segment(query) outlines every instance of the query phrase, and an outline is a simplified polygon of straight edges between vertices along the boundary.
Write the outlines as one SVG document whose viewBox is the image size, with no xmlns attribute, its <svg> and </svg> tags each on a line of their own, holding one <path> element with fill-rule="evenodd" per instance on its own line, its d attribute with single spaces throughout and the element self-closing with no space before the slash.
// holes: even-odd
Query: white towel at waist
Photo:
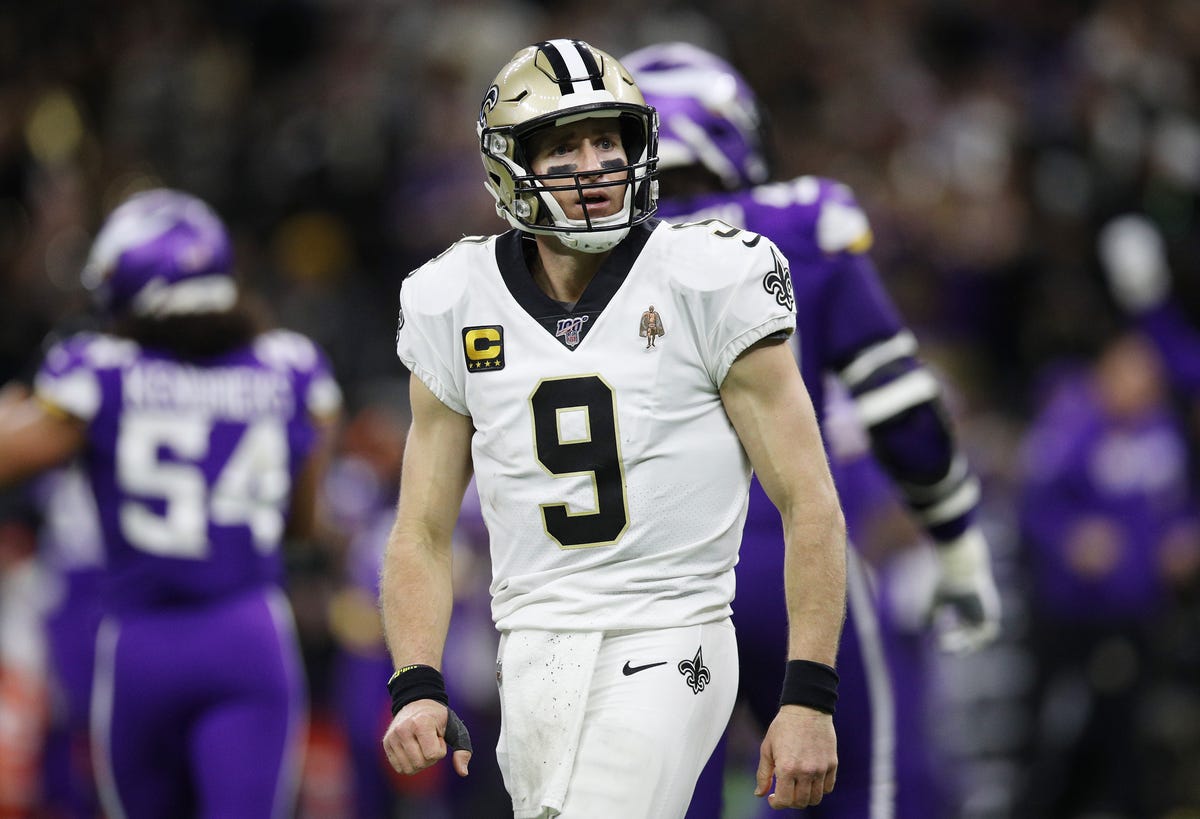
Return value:
<svg viewBox="0 0 1200 819">
<path fill-rule="evenodd" d="M 596 659 L 603 634 L 599 632 L 559 632 L 516 630 L 502 634 L 498 665 L 502 714 L 502 728 L 496 756 L 513 804 L 515 819 L 557 816 L 561 811 L 575 760 Z"/>
</svg>

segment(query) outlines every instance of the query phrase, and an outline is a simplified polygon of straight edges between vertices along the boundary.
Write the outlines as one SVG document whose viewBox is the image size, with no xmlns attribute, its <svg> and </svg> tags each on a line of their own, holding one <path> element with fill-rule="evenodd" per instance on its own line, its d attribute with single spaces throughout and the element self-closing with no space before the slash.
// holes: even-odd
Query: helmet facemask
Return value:
<svg viewBox="0 0 1200 819">
<path fill-rule="evenodd" d="M 657 115 L 645 104 L 631 78 L 613 58 L 579 41 L 555 40 L 525 49 L 501 72 L 482 104 L 478 132 L 487 178 L 485 185 L 496 201 L 497 213 L 518 229 L 536 234 L 557 236 L 567 248 L 589 253 L 606 252 L 622 240 L 632 227 L 651 217 L 657 206 Z M 619 167 L 533 174 L 528 143 L 540 131 L 590 118 L 617 118 L 627 162 Z M 581 201 L 589 190 L 623 187 L 622 208 L 615 214 L 592 218 L 584 207 L 582 219 L 569 218 L 553 194 L 573 189 Z M 558 56 L 566 53 L 566 65 Z"/>
</svg>

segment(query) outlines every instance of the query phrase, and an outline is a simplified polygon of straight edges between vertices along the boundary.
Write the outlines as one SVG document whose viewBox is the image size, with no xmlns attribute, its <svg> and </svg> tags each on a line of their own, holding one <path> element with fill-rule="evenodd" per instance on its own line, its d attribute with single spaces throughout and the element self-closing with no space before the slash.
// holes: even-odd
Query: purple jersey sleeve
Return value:
<svg viewBox="0 0 1200 819">
<path fill-rule="evenodd" d="M 659 209 L 664 218 L 677 220 L 714 216 L 771 238 L 789 260 L 797 304 L 798 353 L 801 370 L 815 405 L 823 411 L 825 403 L 824 375 L 832 372 L 846 385 L 871 436 L 873 452 L 932 536 L 939 541 L 954 538 L 969 526 L 979 499 L 978 484 L 958 450 L 952 430 L 942 406 L 940 384 L 919 359 L 916 340 L 906 328 L 868 254 L 872 239 L 868 220 L 848 187 L 832 180 L 804 176 L 791 182 L 766 185 L 747 191 L 709 195 L 683 203 L 667 202 Z"/>
<path fill-rule="evenodd" d="M 88 333 L 83 333 L 66 339 L 52 347 L 48 352 L 34 382 L 34 395 L 46 405 L 88 422 L 93 420 L 100 408 L 102 397 L 101 372 L 93 365 L 98 361 L 117 361 L 123 358 L 130 359 L 136 354 L 136 348 L 129 343 L 115 338 Z"/>
</svg>

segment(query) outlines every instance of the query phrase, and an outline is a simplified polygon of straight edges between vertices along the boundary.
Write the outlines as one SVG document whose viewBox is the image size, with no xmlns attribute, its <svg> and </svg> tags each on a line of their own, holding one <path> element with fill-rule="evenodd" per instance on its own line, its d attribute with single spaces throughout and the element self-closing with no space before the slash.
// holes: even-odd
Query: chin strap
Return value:
<svg viewBox="0 0 1200 819">
<path fill-rule="evenodd" d="M 626 238 L 630 231 L 628 226 L 598 231 L 573 233 L 565 232 L 555 234 L 564 245 L 571 249 L 586 253 L 600 253 L 610 250 Z"/>
</svg>

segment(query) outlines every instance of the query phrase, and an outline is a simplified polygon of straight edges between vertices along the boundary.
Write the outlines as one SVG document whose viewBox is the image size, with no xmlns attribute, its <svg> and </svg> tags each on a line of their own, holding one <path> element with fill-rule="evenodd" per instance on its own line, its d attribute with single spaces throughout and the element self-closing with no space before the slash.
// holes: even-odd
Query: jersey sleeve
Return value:
<svg viewBox="0 0 1200 819">
<path fill-rule="evenodd" d="M 859 417 L 869 434 L 873 452 L 917 518 L 935 541 L 944 542 L 955 538 L 971 526 L 980 498 L 979 483 L 960 448 L 943 402 L 941 382 L 920 358 L 917 340 L 902 320 L 867 252 L 871 244 L 870 225 L 847 187 L 835 184 L 828 189 L 816 223 L 817 244 L 827 256 L 830 269 L 825 297 L 824 343 L 837 375 L 852 396 Z"/>
<path fill-rule="evenodd" d="M 327 355 L 314 341 L 299 333 L 287 330 L 274 330 L 261 337 L 256 344 L 256 352 L 259 357 L 270 362 L 277 367 L 290 371 L 295 381 L 299 403 L 309 415 L 319 420 L 331 419 L 340 412 L 343 402 L 342 392 L 334 375 L 332 366 Z"/>
<path fill-rule="evenodd" d="M 396 353 L 403 364 L 444 404 L 459 414 L 469 415 L 463 387 L 448 356 L 454 349 L 454 325 L 449 305 L 445 301 L 445 291 L 438 292 L 436 286 L 437 272 L 435 268 L 445 257 L 439 258 L 410 274 L 401 285 L 396 342 Z"/>
<path fill-rule="evenodd" d="M 34 396 L 53 411 L 66 414 L 87 422 L 92 421 L 98 413 L 102 400 L 102 387 L 90 351 L 103 341 L 99 336 L 79 335 L 67 339 L 54 345 L 48 352 L 35 378 L 34 385 Z"/>
<path fill-rule="evenodd" d="M 276 329 L 262 335 L 255 341 L 254 352 L 259 360 L 278 372 L 286 373 L 290 383 L 296 409 L 288 423 L 289 447 L 297 464 L 309 457 L 320 438 L 322 425 L 334 421 L 343 404 L 342 392 L 337 382 L 327 355 L 313 340 L 300 333 L 283 329 Z"/>
<path fill-rule="evenodd" d="M 788 337 L 796 328 L 795 299 L 787 260 L 775 245 L 763 236 L 746 232 L 717 230 L 710 239 L 712 252 L 701 266 L 699 275 L 709 282 L 720 283 L 719 288 L 707 290 L 701 302 L 703 315 L 702 332 L 706 341 L 705 362 L 714 383 L 720 387 L 735 360 L 753 344 L 772 336 Z"/>
<path fill-rule="evenodd" d="M 323 421 L 335 418 L 341 411 L 343 404 L 343 393 L 337 381 L 327 354 L 319 347 L 314 344 L 315 362 L 308 375 L 304 391 L 304 400 L 307 411 L 312 416 Z"/>
</svg>

